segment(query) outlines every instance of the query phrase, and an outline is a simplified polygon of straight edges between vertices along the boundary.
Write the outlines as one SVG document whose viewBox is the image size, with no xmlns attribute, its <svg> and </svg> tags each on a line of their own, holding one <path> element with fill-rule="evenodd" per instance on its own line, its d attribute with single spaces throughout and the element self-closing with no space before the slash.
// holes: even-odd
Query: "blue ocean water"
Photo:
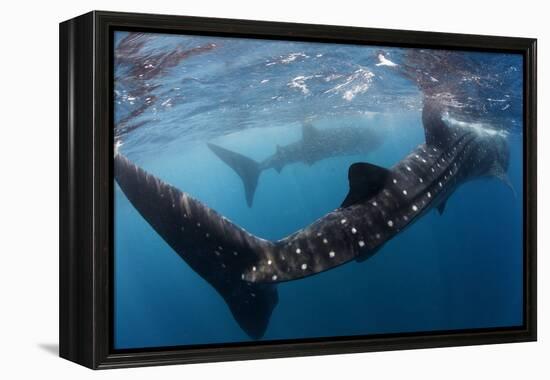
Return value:
<svg viewBox="0 0 550 380">
<path fill-rule="evenodd" d="M 362 263 L 353 262 L 308 278 L 278 284 L 279 300 L 262 340 L 273 340 L 518 326 L 523 320 L 522 58 L 512 54 L 458 52 L 211 37 L 148 34 L 118 32 L 115 36 L 115 136 L 117 149 L 148 172 L 185 191 L 255 235 L 272 240 L 283 238 L 338 207 L 348 192 L 347 168 L 354 162 L 368 162 L 389 168 L 424 141 L 421 114 L 423 93 L 438 97 L 449 108 L 448 118 L 507 135 L 511 154 L 508 175 L 516 194 L 496 178 L 485 178 L 463 184 L 450 199 L 442 216 L 433 210 L 389 242 L 376 255 Z M 115 184 L 114 321 L 114 345 L 120 349 L 251 341 L 237 324 L 221 296 L 195 272 L 150 227 Z M 367 154 L 332 157 L 309 165 L 302 163 L 289 164 L 279 173 L 271 169 L 262 173 L 252 208 L 247 207 L 240 178 L 205 146 L 210 141 L 260 161 L 281 147 L 300 139 L 304 119 L 323 129 L 366 125 L 379 131 L 385 138 L 381 147 Z"/>
</svg>

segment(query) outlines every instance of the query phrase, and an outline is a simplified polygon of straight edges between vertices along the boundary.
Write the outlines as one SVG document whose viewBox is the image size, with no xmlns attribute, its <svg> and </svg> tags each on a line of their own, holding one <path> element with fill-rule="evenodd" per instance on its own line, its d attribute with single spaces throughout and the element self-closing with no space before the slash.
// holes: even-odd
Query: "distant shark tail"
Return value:
<svg viewBox="0 0 550 380">
<path fill-rule="evenodd" d="M 255 191 L 257 187 L 259 176 L 262 170 L 260 164 L 252 159 L 240 154 L 211 143 L 207 144 L 211 151 L 236 172 L 243 182 L 246 200 L 249 207 L 252 207 Z"/>
</svg>

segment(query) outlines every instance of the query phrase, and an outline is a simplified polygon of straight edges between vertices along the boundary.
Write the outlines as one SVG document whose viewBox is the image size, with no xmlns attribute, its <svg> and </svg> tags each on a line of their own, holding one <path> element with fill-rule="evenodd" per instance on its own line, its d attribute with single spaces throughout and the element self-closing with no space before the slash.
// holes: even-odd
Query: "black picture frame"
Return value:
<svg viewBox="0 0 550 380">
<path fill-rule="evenodd" d="M 93 369 L 314 355 L 468 345 L 535 341 L 537 336 L 536 251 L 536 39 L 394 30 L 240 20 L 93 11 L 60 24 L 60 281 L 60 356 Z M 112 349 L 112 328 L 113 180 L 113 101 L 112 92 L 113 52 L 113 30 L 133 30 L 169 33 L 180 33 L 340 43 L 521 53 L 524 59 L 524 274 L 524 324 L 518 328 L 402 334 L 348 338 L 319 339 L 163 349 L 133 350 L 118 353 Z"/>
</svg>

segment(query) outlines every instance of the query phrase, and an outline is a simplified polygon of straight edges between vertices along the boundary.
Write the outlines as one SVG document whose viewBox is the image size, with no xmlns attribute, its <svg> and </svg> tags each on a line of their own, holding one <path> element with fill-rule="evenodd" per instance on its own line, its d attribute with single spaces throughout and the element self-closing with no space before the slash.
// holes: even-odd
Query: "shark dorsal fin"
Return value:
<svg viewBox="0 0 550 380">
<path fill-rule="evenodd" d="M 451 131 L 442 118 L 443 107 L 433 99 L 425 97 L 424 100 L 424 104 L 422 114 L 422 121 L 425 133 L 425 140 L 428 145 L 443 147 L 447 145 L 451 140 Z"/>
<path fill-rule="evenodd" d="M 341 207 L 347 207 L 370 198 L 375 195 L 381 190 L 385 183 L 389 174 L 389 170 L 369 163 L 355 163 L 350 166 L 348 173 L 349 185 L 349 192 L 342 204 Z"/>
<path fill-rule="evenodd" d="M 302 125 L 302 139 L 306 141 L 314 139 L 318 132 L 316 128 L 309 122 L 303 122 Z"/>
</svg>

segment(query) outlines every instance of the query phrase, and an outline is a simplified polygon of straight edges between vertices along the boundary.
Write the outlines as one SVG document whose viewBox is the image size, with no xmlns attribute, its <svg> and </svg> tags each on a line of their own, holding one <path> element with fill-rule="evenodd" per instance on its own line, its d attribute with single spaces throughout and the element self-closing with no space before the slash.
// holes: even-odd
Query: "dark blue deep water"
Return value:
<svg viewBox="0 0 550 380">
<path fill-rule="evenodd" d="M 495 178 L 485 178 L 463 184 L 451 197 L 442 216 L 433 210 L 386 244 L 375 256 L 361 263 L 352 262 L 309 278 L 278 284 L 279 298 L 263 340 L 272 340 L 516 326 L 523 324 L 522 214 L 522 56 L 491 53 L 473 53 L 208 37 L 119 33 L 115 35 L 115 139 L 119 151 L 148 172 L 185 191 L 257 236 L 277 241 L 338 207 L 348 192 L 347 170 L 351 163 L 363 161 L 389 168 L 424 141 L 421 114 L 423 94 L 438 97 L 446 106 L 449 120 L 507 135 L 511 153 L 508 175 L 516 193 Z M 251 341 L 234 320 L 222 297 L 196 273 L 150 227 L 115 184 L 115 281 L 114 340 L 116 349 Z M 385 140 L 379 148 L 366 154 L 332 157 L 310 165 L 295 162 L 278 173 L 273 169 L 262 172 L 252 208 L 247 207 L 240 178 L 205 146 L 210 141 L 260 161 L 275 152 L 278 147 L 301 139 L 301 123 L 306 119 L 322 129 L 364 125 L 378 130 Z"/>
</svg>

